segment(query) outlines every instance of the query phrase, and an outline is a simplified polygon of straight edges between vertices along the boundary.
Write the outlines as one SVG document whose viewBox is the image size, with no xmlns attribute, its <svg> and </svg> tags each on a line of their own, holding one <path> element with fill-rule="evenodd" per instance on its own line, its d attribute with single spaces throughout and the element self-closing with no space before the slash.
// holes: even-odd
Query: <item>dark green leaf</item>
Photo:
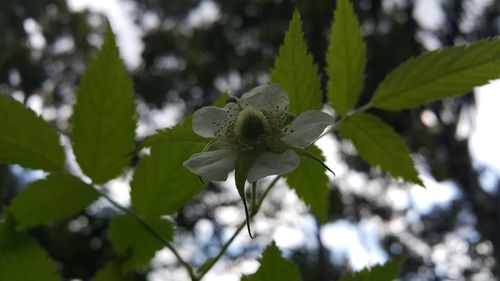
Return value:
<svg viewBox="0 0 500 281">
<path fill-rule="evenodd" d="M 135 208 L 144 215 L 153 217 L 173 213 L 193 198 L 198 193 L 203 189 L 198 177 L 185 168 L 182 164 L 185 161 L 193 154 L 202 151 L 205 144 L 201 138 L 193 142 L 191 137 L 195 136 L 190 127 L 188 128 L 185 124 L 181 124 L 173 128 L 165 130 L 156 136 L 159 136 L 152 142 L 156 144 L 151 148 L 151 154 L 141 159 L 135 172 L 131 184 L 131 191 L 132 203 Z"/>
<path fill-rule="evenodd" d="M 135 113 L 135 105 L 132 82 L 123 63 L 120 59 L 114 36 L 110 28 L 107 29 L 103 46 L 96 57 L 89 65 L 83 77 L 77 93 L 77 98 L 72 119 L 73 127 L 73 134 L 72 139 L 76 158 L 83 172 L 96 183 L 103 183 L 119 175 L 129 164 L 135 148 L 135 130 L 136 126 Z"/>
<path fill-rule="evenodd" d="M 273 243 L 266 248 L 260 261 L 261 265 L 257 272 L 251 275 L 242 277 L 241 281 L 274 281 L 278 280 L 295 281 L 300 281 L 302 280 L 300 272 L 296 266 L 292 263 L 282 257 L 280 251 L 273 242 Z"/>
<path fill-rule="evenodd" d="M 209 142 L 209 139 L 200 136 L 194 133 L 192 127 L 192 117 L 188 117 L 182 121 L 174 127 L 163 129 L 158 131 L 154 134 L 144 140 L 142 147 L 149 147 L 157 144 L 166 143 L 172 143 L 183 144 L 190 145 L 188 144 L 199 145 L 205 146 L 204 145 Z"/>
<path fill-rule="evenodd" d="M 11 281 L 22 281 L 26 280 L 33 281 L 60 281 L 61 277 L 55 272 L 55 266 L 54 262 L 50 260 L 48 256 L 43 249 L 39 247 L 37 243 L 30 238 L 25 233 L 17 232 L 14 228 L 14 223 L 10 217 L 0 227 L 0 280 Z"/>
<path fill-rule="evenodd" d="M 65 157 L 63 149 L 59 144 L 58 137 L 53 128 L 29 109 L 10 97 L 0 95 L 0 163 L 17 164 L 27 168 L 42 169 L 50 171 L 62 169 L 64 165 Z"/>
<path fill-rule="evenodd" d="M 328 187 L 328 178 L 326 175 L 323 167 L 314 161 L 309 159 L 303 158 L 298 168 L 292 172 L 286 175 L 287 183 L 310 208 L 321 223 L 325 223 L 328 218 L 328 196 L 329 192 Z M 315 146 L 310 146 L 308 150 L 319 157 L 323 161 L 325 160 L 320 149 Z"/>
<path fill-rule="evenodd" d="M 321 107 L 322 99 L 321 86 L 317 66 L 314 64 L 313 59 L 308 50 L 303 38 L 302 23 L 300 14 L 296 9 L 289 24 L 289 29 L 286 33 L 283 45 L 280 47 L 279 54 L 275 61 L 271 74 L 272 81 L 281 85 L 287 92 L 290 100 L 289 111 L 293 113 L 298 114 L 311 109 L 317 109 Z"/>
<path fill-rule="evenodd" d="M 132 275 L 123 273 L 122 272 L 119 264 L 115 262 L 109 262 L 109 263 L 105 265 L 105 267 L 100 270 L 91 280 L 92 281 L 133 281 L 134 279 Z"/>
<path fill-rule="evenodd" d="M 372 165 L 379 165 L 384 171 L 388 172 L 395 177 L 400 177 L 409 182 L 415 183 L 424 186 L 415 168 L 414 163 L 410 156 L 410 151 L 399 135 L 388 125 L 373 115 L 367 114 L 356 114 L 341 124 L 339 128 L 341 135 L 345 138 L 352 140 L 361 158 L 367 161 Z"/>
<path fill-rule="evenodd" d="M 340 281 L 392 281 L 398 277 L 400 269 L 403 258 L 397 258 L 383 265 L 377 265 L 371 268 L 366 268 L 361 271 L 347 274 L 340 279 Z"/>
<path fill-rule="evenodd" d="M 90 186 L 71 175 L 62 172 L 51 174 L 45 179 L 34 182 L 18 195 L 12 202 L 11 208 L 14 216 L 18 222 L 21 228 L 33 227 L 43 223 L 65 218 L 76 214 L 81 211 L 98 198 L 98 193 Z"/>
<path fill-rule="evenodd" d="M 115 251 L 118 256 L 124 259 L 122 265 L 122 269 L 127 272 L 132 271 L 141 267 L 146 266 L 153 257 L 156 251 L 161 249 L 164 245 L 141 225 L 136 219 L 127 215 L 112 218 L 109 230 L 109 235 Z M 157 218 L 146 220 L 147 224 L 153 228 L 164 239 L 168 241 L 172 240 L 173 232 L 172 224 L 168 221 Z"/>
<path fill-rule="evenodd" d="M 329 101 L 338 114 L 345 115 L 355 106 L 360 94 L 363 80 L 366 61 L 366 48 L 358 21 L 348 0 L 338 0 L 330 35 L 330 41 L 326 58 L 327 67 L 326 71 L 329 77 L 327 85 Z"/>
<path fill-rule="evenodd" d="M 429 52 L 408 61 L 393 70 L 380 84 L 371 101 L 374 107 L 390 110 L 398 110 L 415 107 L 428 102 L 462 94 L 471 91 L 473 87 L 483 85 L 489 81 L 500 77 L 500 40 L 480 40 L 469 45 L 453 47 Z"/>
</svg>

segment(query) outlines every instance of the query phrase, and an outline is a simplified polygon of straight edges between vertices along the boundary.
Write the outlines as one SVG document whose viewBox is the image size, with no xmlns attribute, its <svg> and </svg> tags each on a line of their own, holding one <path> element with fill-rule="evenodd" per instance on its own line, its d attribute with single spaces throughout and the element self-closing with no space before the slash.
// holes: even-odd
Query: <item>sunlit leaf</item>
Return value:
<svg viewBox="0 0 500 281">
<path fill-rule="evenodd" d="M 303 37 L 302 23 L 300 14 L 296 9 L 289 24 L 289 29 L 286 33 L 283 45 L 280 48 L 278 57 L 275 59 L 274 66 L 271 72 L 272 81 L 281 85 L 287 92 L 290 100 L 289 111 L 293 113 L 298 114 L 311 109 L 317 109 L 321 107 L 322 99 L 321 86 L 317 67 L 314 63 L 311 54 L 309 53 Z"/>
<path fill-rule="evenodd" d="M 329 199 L 328 178 L 325 173 L 324 168 L 317 163 L 309 159 L 303 158 L 298 168 L 285 176 L 288 184 L 309 207 L 321 223 L 325 223 L 328 218 L 328 203 Z M 324 161 L 324 157 L 323 157 L 320 149 L 315 146 L 311 146 L 308 150 L 319 157 Z"/>
<path fill-rule="evenodd" d="M 493 40 L 480 40 L 465 46 L 458 46 L 429 52 L 404 63 L 388 74 L 386 78 L 382 81 L 371 100 L 374 107 L 390 110 L 399 110 L 418 106 L 425 103 L 466 93 L 476 86 L 483 85 L 489 81 L 500 77 L 500 39 Z"/>
<path fill-rule="evenodd" d="M 96 183 L 103 183 L 119 175 L 129 164 L 135 148 L 135 130 L 136 126 L 135 113 L 135 103 L 132 82 L 123 63 L 120 59 L 114 36 L 110 28 L 108 28 L 101 49 L 95 58 L 90 64 L 86 70 L 77 93 L 77 99 L 74 109 L 74 114 L 72 118 L 73 130 L 72 138 L 76 159 L 84 173 Z"/>
<path fill-rule="evenodd" d="M 414 163 L 410 156 L 410 151 L 399 135 L 388 125 L 376 117 L 370 114 L 357 114 L 341 124 L 339 128 L 342 137 L 352 140 L 361 158 L 367 161 L 372 165 L 376 166 L 380 166 L 382 170 L 388 172 L 394 177 L 400 177 L 409 182 L 415 183 L 424 186 L 416 171 Z"/>
<path fill-rule="evenodd" d="M 282 257 L 280 251 L 273 242 L 272 244 L 268 246 L 264 252 L 262 257 L 259 261 L 261 265 L 257 272 L 251 275 L 241 277 L 241 281 L 274 281 L 278 280 L 297 281 L 301 281 L 302 279 L 300 273 L 298 269 L 294 264 L 287 260 Z"/>
<path fill-rule="evenodd" d="M 42 169 L 49 171 L 63 169 L 65 158 L 63 148 L 60 146 L 57 135 L 53 128 L 31 110 L 25 107 L 11 97 L 0 95 L 0 163 L 17 164 L 27 168 Z"/>
<path fill-rule="evenodd" d="M 338 114 L 345 115 L 353 108 L 358 100 L 361 90 L 366 62 L 366 48 L 358 21 L 348 0 L 338 0 L 330 35 L 330 41 L 326 58 L 327 67 L 326 71 L 329 77 L 327 85 L 328 95 L 329 100 L 332 106 Z"/>
<path fill-rule="evenodd" d="M 97 199 L 99 194 L 90 186 L 84 183 L 75 177 L 65 173 L 59 172 L 50 175 L 45 179 L 34 182 L 13 199 L 11 207 L 13 215 L 21 228 L 33 227 L 43 223 L 65 218 L 76 214 L 82 211 L 90 204 Z"/>
</svg>

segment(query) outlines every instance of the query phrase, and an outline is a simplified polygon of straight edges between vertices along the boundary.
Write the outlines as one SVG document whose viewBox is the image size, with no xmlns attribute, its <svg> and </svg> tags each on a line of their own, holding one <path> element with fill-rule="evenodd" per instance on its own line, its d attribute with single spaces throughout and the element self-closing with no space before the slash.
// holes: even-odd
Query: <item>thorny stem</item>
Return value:
<svg viewBox="0 0 500 281">
<path fill-rule="evenodd" d="M 178 252 L 170 242 L 164 238 L 146 222 L 142 216 L 138 213 L 132 209 L 123 206 L 110 197 L 110 196 L 101 190 L 94 188 L 98 193 L 105 198 L 112 204 L 119 209 L 125 213 L 136 219 L 141 225 L 144 229 L 170 250 L 175 256 L 179 262 L 187 271 L 193 281 L 197 280 L 193 270 L 189 264 L 182 258 Z"/>
<path fill-rule="evenodd" d="M 236 230 L 231 237 L 222 247 L 219 252 L 217 256 L 209 260 L 211 262 L 202 268 L 202 269 L 199 273 L 196 279 L 192 280 L 198 281 L 202 279 L 203 277 L 217 262 L 225 253 L 234 240 L 246 225 L 246 221 L 243 221 Z M 251 209 L 250 219 L 254 217 L 257 213 L 261 206 L 265 198 L 266 198 L 270 191 L 281 177 L 282 176 L 277 176 L 268 186 L 262 195 L 256 203 L 254 208 Z M 252 203 L 254 200 L 252 197 Z M 256 190 L 256 184 L 255 187 Z"/>
</svg>

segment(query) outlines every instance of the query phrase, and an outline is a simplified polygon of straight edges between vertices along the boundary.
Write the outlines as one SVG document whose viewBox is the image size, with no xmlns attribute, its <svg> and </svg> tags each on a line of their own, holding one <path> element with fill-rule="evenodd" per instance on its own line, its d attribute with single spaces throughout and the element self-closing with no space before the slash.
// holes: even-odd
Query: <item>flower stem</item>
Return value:
<svg viewBox="0 0 500 281">
<path fill-rule="evenodd" d="M 216 257 L 210 259 L 208 264 L 204 266 L 200 271 L 198 275 L 194 280 L 198 281 L 202 279 L 203 277 L 217 262 L 225 253 L 234 240 L 246 225 L 246 221 L 242 221 L 236 230 L 230 238 L 222 247 Z M 252 218 L 256 215 L 262 204 L 264 200 L 267 196 L 272 188 L 276 185 L 277 181 L 282 177 L 278 175 L 268 186 L 262 195 L 256 203 L 255 201 L 255 208 L 252 208 L 250 218 Z M 254 200 L 252 198 L 252 203 Z"/>
<path fill-rule="evenodd" d="M 257 194 L 257 182 L 253 182 L 252 185 L 252 193 L 251 197 L 252 195 L 251 202 L 251 213 L 252 211 L 252 214 L 255 209 L 256 200 Z"/>
<path fill-rule="evenodd" d="M 171 251 L 175 256 L 181 265 L 187 270 L 190 277 L 193 281 L 197 280 L 193 270 L 189 264 L 182 258 L 178 252 L 170 242 L 163 237 L 147 223 L 141 215 L 134 210 L 123 206 L 119 203 L 113 199 L 106 193 L 99 189 L 95 188 L 96 191 L 103 197 L 109 201 L 109 202 L 120 210 L 134 218 L 139 222 L 144 229 L 154 237 Z"/>
</svg>

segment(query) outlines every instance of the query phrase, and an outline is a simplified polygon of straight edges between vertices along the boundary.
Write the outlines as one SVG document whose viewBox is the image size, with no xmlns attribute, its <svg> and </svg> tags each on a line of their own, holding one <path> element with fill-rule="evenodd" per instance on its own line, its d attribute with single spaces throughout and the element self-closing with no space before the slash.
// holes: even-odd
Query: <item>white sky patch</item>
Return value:
<svg viewBox="0 0 500 281">
<path fill-rule="evenodd" d="M 431 0 L 415 0 L 414 17 L 424 29 L 433 30 L 437 30 L 443 23 L 444 17 L 443 12 L 441 6 L 441 1 Z"/>
<path fill-rule="evenodd" d="M 304 238 L 303 232 L 299 228 L 283 225 L 277 227 L 274 232 L 273 238 L 277 244 L 281 248 L 296 248 L 303 244 Z"/>
<path fill-rule="evenodd" d="M 356 225 L 345 220 L 341 220 L 334 223 L 327 224 L 322 228 L 321 235 L 324 244 L 331 249 L 334 260 L 341 261 L 346 258 L 353 270 L 359 270 L 365 267 L 383 263 L 387 261 L 387 256 L 380 245 L 377 234 L 380 230 L 380 223 L 372 219 L 368 220 L 362 220 L 360 224 Z"/>
<path fill-rule="evenodd" d="M 41 49 L 45 47 L 46 45 L 46 41 L 42 33 L 42 29 L 41 27 L 37 22 L 30 18 L 29 18 L 24 21 L 23 25 L 25 30 L 28 35 L 28 45 L 32 48 L 37 49 Z"/>
<path fill-rule="evenodd" d="M 476 88 L 475 94 L 477 107 L 476 124 L 470 139 L 469 146 L 472 156 L 477 164 L 488 166 L 495 169 L 500 174 L 500 151 L 499 147 L 500 141 L 499 125 L 500 115 L 500 80 L 496 80 L 489 84 L 478 88 Z"/>
<path fill-rule="evenodd" d="M 71 10 L 78 11 L 89 9 L 90 11 L 104 14 L 108 19 L 116 35 L 120 53 L 129 68 L 137 68 L 140 64 L 142 60 L 141 55 L 144 45 L 141 39 L 142 35 L 141 29 L 134 22 L 135 17 L 133 13 L 135 9 L 134 4 L 128 1 L 112 0 L 101 0 L 97 1 L 89 0 L 67 0 L 68 5 Z"/>
<path fill-rule="evenodd" d="M 420 171 L 420 175 L 424 183 L 425 188 L 417 185 L 410 186 L 410 198 L 412 206 L 416 211 L 422 214 L 426 214 L 430 212 L 434 207 L 448 205 L 451 200 L 456 199 L 460 195 L 456 186 L 452 181 L 438 182 L 430 176 L 425 174 Z"/>
<path fill-rule="evenodd" d="M 217 4 L 210 0 L 204 0 L 199 3 L 199 5 L 188 14 L 187 21 L 188 25 L 193 28 L 198 28 L 207 25 L 209 25 L 216 21 L 220 18 L 220 9 Z"/>
<path fill-rule="evenodd" d="M 137 135 L 140 137 L 145 137 L 153 134 L 156 130 L 171 127 L 178 123 L 182 119 L 182 115 L 186 105 L 182 102 L 171 104 L 166 104 L 163 108 L 159 109 L 153 109 L 149 108 L 145 103 L 140 102 L 137 103 L 138 111 L 140 115 L 138 119 Z"/>
</svg>

